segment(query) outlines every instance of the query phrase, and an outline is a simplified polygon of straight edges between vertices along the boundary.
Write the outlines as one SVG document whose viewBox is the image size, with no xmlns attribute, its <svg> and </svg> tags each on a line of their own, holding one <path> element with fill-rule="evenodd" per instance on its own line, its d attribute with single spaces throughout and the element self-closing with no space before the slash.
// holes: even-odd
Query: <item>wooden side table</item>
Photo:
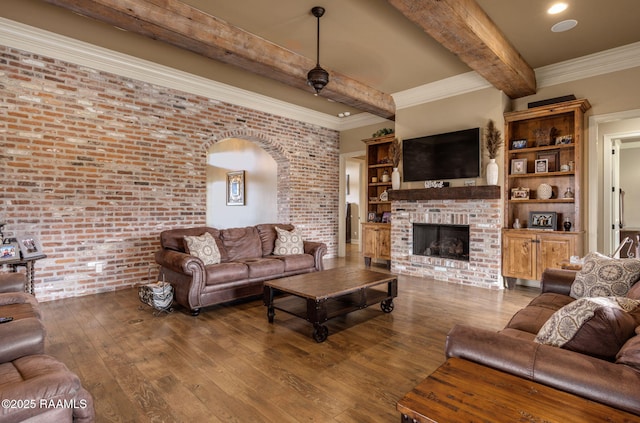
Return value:
<svg viewBox="0 0 640 423">
<path fill-rule="evenodd" d="M 638 422 L 640 417 L 629 413 L 522 378 L 459 358 L 450 358 L 433 373 L 402 398 L 397 404 L 397 409 L 401 414 L 401 423 L 410 423 L 436 422 L 441 423 L 464 422 L 555 422 L 559 423 L 572 422 Z"/>
</svg>

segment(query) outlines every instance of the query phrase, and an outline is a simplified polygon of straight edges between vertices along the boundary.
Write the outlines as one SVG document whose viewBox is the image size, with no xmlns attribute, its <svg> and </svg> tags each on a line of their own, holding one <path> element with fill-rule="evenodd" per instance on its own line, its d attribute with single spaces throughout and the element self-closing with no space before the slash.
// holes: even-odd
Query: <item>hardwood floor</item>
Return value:
<svg viewBox="0 0 640 423">
<path fill-rule="evenodd" d="M 329 321 L 329 339 L 320 345 L 311 338 L 312 327 L 307 321 L 277 311 L 274 324 L 267 323 L 266 309 L 260 299 L 207 308 L 196 318 L 179 309 L 170 314 L 154 315 L 153 310 L 139 303 L 136 289 L 41 303 L 48 332 L 46 351 L 64 362 L 77 374 L 94 397 L 98 422 L 113 422 L 397 422 L 400 418 L 395 406 L 399 399 L 444 362 L 444 343 L 447 332 L 456 324 L 467 324 L 498 330 L 504 326 L 512 314 L 538 294 L 538 289 L 517 287 L 514 291 L 494 291 L 417 278 L 400 276 L 394 312 L 385 315 L 376 305 Z M 326 259 L 326 267 L 364 266 L 357 252 L 349 258 Z M 387 271 L 381 266 L 372 266 L 374 270 Z"/>
</svg>

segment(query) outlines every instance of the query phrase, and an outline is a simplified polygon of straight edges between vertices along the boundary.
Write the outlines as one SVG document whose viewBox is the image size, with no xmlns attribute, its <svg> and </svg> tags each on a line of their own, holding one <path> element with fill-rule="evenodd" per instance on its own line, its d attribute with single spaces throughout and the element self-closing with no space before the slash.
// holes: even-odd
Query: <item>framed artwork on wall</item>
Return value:
<svg viewBox="0 0 640 423">
<path fill-rule="evenodd" d="M 245 174 L 244 170 L 240 171 L 227 172 L 227 205 L 245 205 Z"/>
</svg>

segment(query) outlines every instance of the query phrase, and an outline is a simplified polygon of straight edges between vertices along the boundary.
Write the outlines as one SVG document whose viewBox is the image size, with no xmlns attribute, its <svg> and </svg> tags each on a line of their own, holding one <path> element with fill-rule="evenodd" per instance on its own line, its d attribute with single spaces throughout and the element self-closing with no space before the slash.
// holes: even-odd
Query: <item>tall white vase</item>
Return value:
<svg viewBox="0 0 640 423">
<path fill-rule="evenodd" d="M 399 172 L 397 167 L 394 167 L 392 171 L 391 179 L 392 183 L 392 189 L 397 191 L 400 187 L 400 172 Z"/>
<path fill-rule="evenodd" d="M 487 184 L 490 185 L 497 185 L 498 183 L 498 164 L 497 164 L 495 159 L 490 159 L 490 161 L 487 166 L 486 170 L 486 174 Z"/>
</svg>

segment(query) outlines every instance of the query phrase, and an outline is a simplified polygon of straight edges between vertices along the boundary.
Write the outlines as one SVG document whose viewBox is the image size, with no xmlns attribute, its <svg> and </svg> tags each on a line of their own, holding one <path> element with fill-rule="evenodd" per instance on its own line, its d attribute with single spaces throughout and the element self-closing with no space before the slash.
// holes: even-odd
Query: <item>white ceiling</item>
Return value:
<svg viewBox="0 0 640 423">
<path fill-rule="evenodd" d="M 466 65 L 413 24 L 384 0 L 183 0 L 188 4 L 302 55 L 315 59 L 316 22 L 309 10 L 315 5 L 326 7 L 326 13 L 321 19 L 321 66 L 340 72 L 386 93 L 393 94 L 471 71 Z M 640 0 L 564 0 L 570 7 L 560 15 L 550 16 L 545 11 L 554 2 L 545 0 L 476 0 L 533 69 L 640 41 L 640 32 L 637 21 L 640 14 Z M 94 20 L 86 18 L 40 0 L 2 0 L 0 16 L 100 46 L 155 62 L 311 109 L 334 115 L 342 111 L 357 111 L 305 92 L 162 43 L 120 30 Z M 572 31 L 554 34 L 549 30 L 553 24 L 565 19 L 576 19 L 579 23 Z"/>
</svg>

